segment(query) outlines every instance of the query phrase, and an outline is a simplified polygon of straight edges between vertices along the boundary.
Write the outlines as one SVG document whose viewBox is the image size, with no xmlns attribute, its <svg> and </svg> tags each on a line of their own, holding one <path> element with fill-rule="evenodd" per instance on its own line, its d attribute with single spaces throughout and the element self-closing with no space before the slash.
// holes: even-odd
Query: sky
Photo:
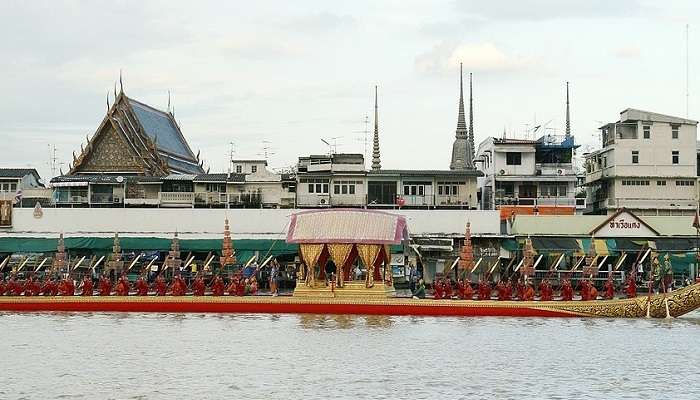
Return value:
<svg viewBox="0 0 700 400">
<path fill-rule="evenodd" d="M 700 119 L 700 77 L 692 72 L 700 66 L 700 3 L 691 1 L 596 0 L 474 1 L 265 1 L 0 1 L 0 94 L 0 167 L 35 167 L 46 180 L 51 177 L 51 149 L 55 146 L 58 165 L 64 172 L 87 135 L 92 136 L 105 114 L 108 93 L 111 98 L 121 70 L 125 94 L 157 108 L 166 109 L 169 90 L 177 121 L 195 154 L 198 150 L 211 172 L 226 172 L 231 146 L 236 158 L 264 158 L 266 152 L 271 168 L 289 168 L 303 155 L 328 153 L 329 148 L 321 139 L 336 144 L 336 152 L 371 153 L 375 84 L 379 87 L 379 126 L 382 168 L 448 169 L 457 120 L 460 61 L 466 74 L 473 73 L 475 140 L 477 144 L 489 136 L 525 138 L 536 123 L 547 133 L 562 135 L 565 123 L 565 81 L 570 82 L 572 132 L 580 145 L 579 154 L 599 147 L 598 126 L 618 119 L 620 111 L 630 107 L 685 117 L 688 86 L 688 117 Z M 686 86 L 686 55 L 690 73 Z M 689 27 L 686 53 L 686 23 Z"/>
</svg>

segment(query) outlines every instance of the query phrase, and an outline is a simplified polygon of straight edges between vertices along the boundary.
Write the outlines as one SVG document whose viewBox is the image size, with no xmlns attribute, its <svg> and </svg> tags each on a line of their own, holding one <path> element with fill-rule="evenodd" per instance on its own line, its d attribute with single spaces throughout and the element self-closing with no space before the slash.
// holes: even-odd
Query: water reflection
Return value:
<svg viewBox="0 0 700 400">
<path fill-rule="evenodd" d="M 658 398 L 679 399 L 700 397 L 700 385 L 695 384 L 700 373 L 700 354 L 697 343 L 700 332 L 700 312 L 675 320 L 653 320 L 422 317 L 327 315 L 53 313 L 34 314 L 0 313 L 0 353 L 11 367 L 0 373 L 0 398 L 140 398 L 159 399 L 182 398 L 267 398 L 271 399 L 360 398 L 509 398 L 534 397 L 568 399 L 584 393 L 591 398 Z M 662 361 L 664 368 L 646 368 L 650 360 Z M 580 362 L 588 354 L 592 362 Z"/>
</svg>

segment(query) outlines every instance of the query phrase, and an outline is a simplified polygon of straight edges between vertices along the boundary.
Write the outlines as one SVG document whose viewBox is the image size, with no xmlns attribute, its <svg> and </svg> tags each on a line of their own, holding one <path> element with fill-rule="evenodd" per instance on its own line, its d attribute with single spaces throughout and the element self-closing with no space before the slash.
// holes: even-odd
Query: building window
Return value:
<svg viewBox="0 0 700 400">
<path fill-rule="evenodd" d="M 676 186 L 695 186 L 695 181 L 693 180 L 675 180 Z"/>
<path fill-rule="evenodd" d="M 257 171 L 257 167 L 258 166 L 255 165 L 251 166 L 251 171 L 252 173 L 256 173 Z"/>
<path fill-rule="evenodd" d="M 632 163 L 634 164 L 638 164 L 639 162 L 639 151 L 632 151 Z"/>
<path fill-rule="evenodd" d="M 362 184 L 362 181 L 334 181 L 334 194 L 338 195 L 339 193 L 344 195 L 348 194 L 353 195 L 356 193 L 356 185 Z"/>
<path fill-rule="evenodd" d="M 675 164 L 679 164 L 679 151 L 672 151 L 672 163 Z"/>
<path fill-rule="evenodd" d="M 226 191 L 226 186 L 225 184 L 211 183 L 207 183 L 206 186 L 206 190 L 207 192 L 218 193 L 225 193 Z"/>
<path fill-rule="evenodd" d="M 643 138 L 646 139 L 650 139 L 650 126 L 643 126 Z"/>
<path fill-rule="evenodd" d="M 540 186 L 540 197 L 567 197 L 567 184 L 544 184 Z"/>
<path fill-rule="evenodd" d="M 236 165 L 236 173 L 240 174 L 241 172 L 242 174 L 242 166 L 240 165 Z"/>
<path fill-rule="evenodd" d="M 657 182 L 657 186 L 666 186 L 666 181 L 664 180 L 658 180 Z"/>
<path fill-rule="evenodd" d="M 650 181 L 648 180 L 622 180 L 622 185 L 625 186 L 648 186 L 650 185 Z"/>
<path fill-rule="evenodd" d="M 424 196 L 426 191 L 425 188 L 427 186 L 431 186 L 431 182 L 404 182 L 404 195 L 409 196 Z"/>
<path fill-rule="evenodd" d="M 677 125 L 673 125 L 671 126 L 672 132 L 672 139 L 678 139 L 679 137 L 679 126 Z"/>
<path fill-rule="evenodd" d="M 437 182 L 438 188 L 438 195 L 443 196 L 459 196 L 459 186 L 466 185 L 466 182 L 460 182 Z"/>
<path fill-rule="evenodd" d="M 521 153 L 519 152 L 507 152 L 506 155 L 506 165 L 521 165 Z"/>
<path fill-rule="evenodd" d="M 313 194 L 328 194 L 329 188 L 328 179 L 319 179 L 307 178 L 303 178 L 298 181 L 301 183 L 308 183 L 308 193 Z"/>
</svg>

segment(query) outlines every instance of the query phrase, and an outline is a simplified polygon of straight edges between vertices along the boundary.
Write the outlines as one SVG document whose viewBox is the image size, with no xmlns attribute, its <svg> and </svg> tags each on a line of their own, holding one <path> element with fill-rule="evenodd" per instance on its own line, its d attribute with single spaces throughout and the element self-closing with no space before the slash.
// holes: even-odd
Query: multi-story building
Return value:
<svg viewBox="0 0 700 400">
<path fill-rule="evenodd" d="M 485 210 L 501 210 L 501 217 L 506 218 L 513 214 L 546 214 L 569 215 L 575 214 L 576 210 L 584 208 L 584 199 L 576 199 L 577 177 L 574 161 L 574 153 L 577 146 L 570 128 L 569 91 L 567 82 L 566 97 L 566 129 L 564 135 L 545 135 L 536 140 L 516 139 L 490 137 L 481 142 L 477 151 L 476 161 L 477 167 L 484 175 L 478 182 L 479 189 L 480 207 Z"/>
<path fill-rule="evenodd" d="M 30 168 L 0 168 L 0 199 L 7 200 L 13 200 L 16 206 L 33 207 L 38 201 L 43 205 L 50 203 L 51 197 L 51 191 L 45 187 L 36 169 Z"/>
<path fill-rule="evenodd" d="M 585 155 L 588 214 L 611 214 L 623 207 L 640 215 L 682 215 L 693 214 L 698 206 L 697 175 L 697 121 L 634 109 L 627 109 L 621 112 L 619 121 L 601 126 L 602 149 Z"/>
<path fill-rule="evenodd" d="M 479 179 L 480 207 L 485 210 L 502 209 L 502 215 L 509 216 L 513 211 L 517 214 L 575 214 L 577 205 L 576 192 L 577 177 L 573 162 L 573 152 L 576 147 L 573 136 L 562 136 L 546 135 L 536 140 L 487 138 L 479 145 L 477 153 L 478 168 L 485 175 Z"/>
<path fill-rule="evenodd" d="M 364 156 L 360 154 L 333 154 L 329 155 L 312 155 L 299 158 L 297 166 L 297 177 L 298 185 L 296 193 L 296 201 L 297 207 L 363 207 L 366 203 L 366 186 Z"/>
</svg>

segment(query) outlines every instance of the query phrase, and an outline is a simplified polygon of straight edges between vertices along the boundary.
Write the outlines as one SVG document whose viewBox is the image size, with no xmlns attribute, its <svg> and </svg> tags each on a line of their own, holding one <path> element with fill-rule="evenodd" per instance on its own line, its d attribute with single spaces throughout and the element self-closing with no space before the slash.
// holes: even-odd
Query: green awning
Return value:
<svg viewBox="0 0 700 400">
<path fill-rule="evenodd" d="M 0 238 L 0 253 L 48 253 L 55 252 L 57 247 L 57 239 L 53 238 Z M 241 239 L 233 241 L 233 246 L 237 253 L 258 251 L 262 254 L 280 255 L 285 254 L 296 254 L 298 250 L 298 244 L 289 244 L 282 240 L 256 239 Z M 108 253 L 112 251 L 113 238 L 70 237 L 63 240 L 67 251 L 87 251 L 95 253 Z M 168 251 L 172 243 L 171 239 L 148 237 L 150 238 L 120 237 L 119 242 L 123 251 Z M 182 239 L 179 244 L 182 252 L 206 252 L 213 251 L 219 254 L 222 247 L 222 239 Z"/>
</svg>

